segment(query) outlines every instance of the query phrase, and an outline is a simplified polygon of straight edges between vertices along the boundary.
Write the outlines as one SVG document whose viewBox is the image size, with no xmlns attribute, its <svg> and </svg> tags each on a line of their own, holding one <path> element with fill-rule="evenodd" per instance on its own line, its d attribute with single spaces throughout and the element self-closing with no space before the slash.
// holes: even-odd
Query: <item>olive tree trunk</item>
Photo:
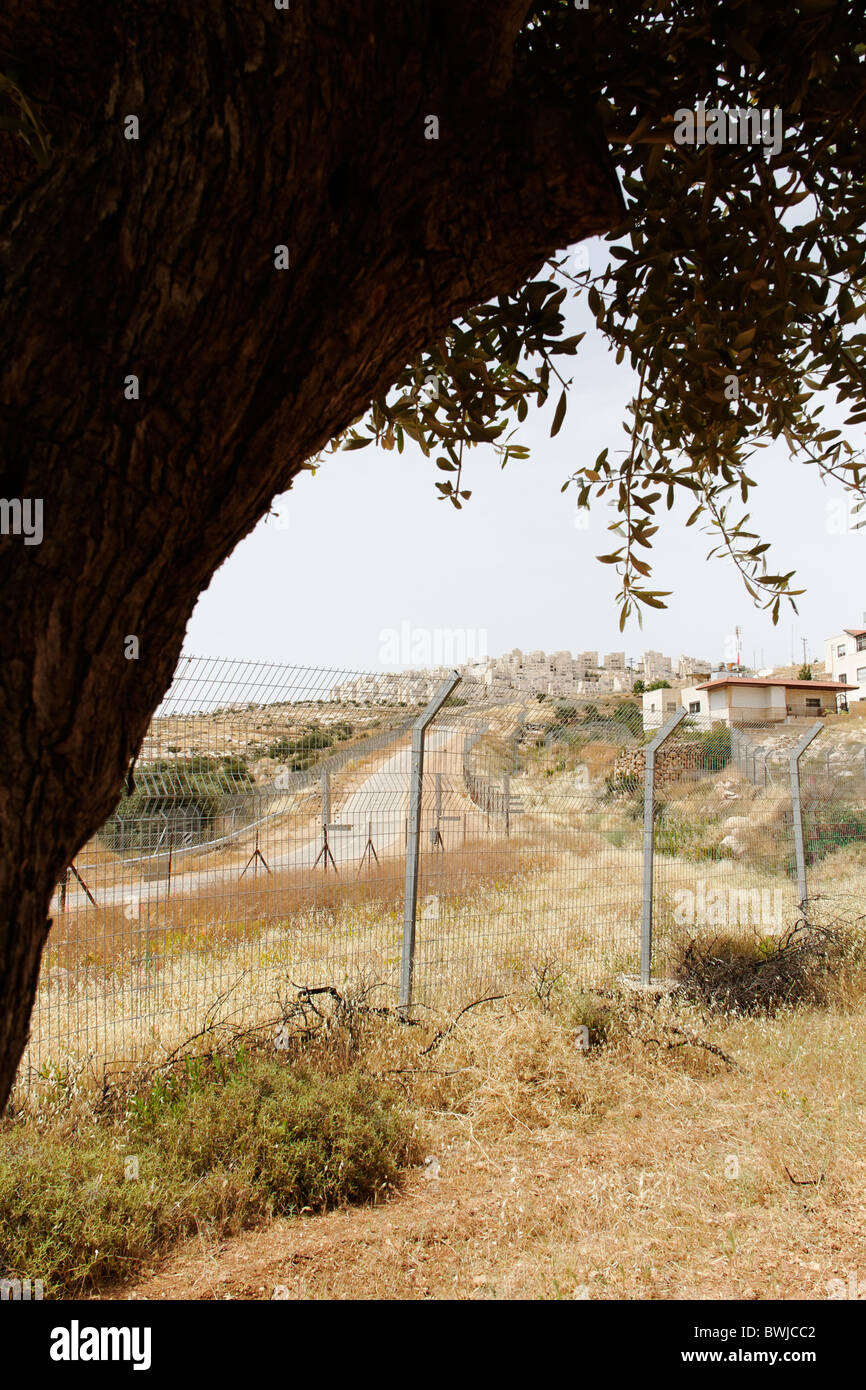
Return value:
<svg viewBox="0 0 866 1390">
<path fill-rule="evenodd" d="M 512 54 L 528 0 L 293 1 L 288 10 L 257 0 L 132 0 L 122 6 L 95 6 L 82 0 L 7 0 L 0 21 L 0 71 L 12 71 L 52 136 L 51 163 L 40 171 L 17 136 L 0 136 L 0 498 L 42 501 L 42 543 L 11 532 L 0 538 L 0 1107 L 5 1105 L 27 1038 L 53 890 L 68 863 L 111 813 L 154 710 L 170 681 L 195 601 L 214 572 L 311 455 L 358 417 L 419 349 L 437 339 L 459 311 L 520 286 L 555 250 L 617 224 L 623 204 L 593 113 L 557 96 L 528 102 Z"/>
</svg>

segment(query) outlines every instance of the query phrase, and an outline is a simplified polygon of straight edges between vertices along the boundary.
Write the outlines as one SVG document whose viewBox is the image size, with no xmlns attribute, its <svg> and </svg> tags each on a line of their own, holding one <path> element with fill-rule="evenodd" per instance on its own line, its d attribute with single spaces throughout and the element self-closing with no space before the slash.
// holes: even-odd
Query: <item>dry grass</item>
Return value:
<svg viewBox="0 0 866 1390">
<path fill-rule="evenodd" d="M 203 1030 L 221 1032 L 281 1019 L 281 1001 L 293 982 L 373 982 L 383 1003 L 395 1002 L 402 933 L 403 862 L 392 857 L 358 877 L 353 867 L 339 877 L 300 871 L 234 883 L 232 897 L 179 897 L 160 904 L 146 904 L 140 920 L 128 921 L 122 907 L 82 910 L 56 922 L 43 965 L 24 1073 L 30 1077 L 85 1056 L 94 1070 L 160 1057 Z M 575 940 L 573 924 L 560 921 L 554 933 L 549 927 L 558 914 L 556 861 L 545 851 L 500 840 L 466 847 L 465 853 L 449 858 L 446 874 L 433 854 L 421 860 L 417 992 L 422 1003 L 464 998 L 473 987 L 504 976 L 510 985 L 526 966 L 527 953 L 544 949 L 547 934 L 567 949 Z"/>
<path fill-rule="evenodd" d="M 119 1290 L 121 1297 L 272 1297 L 274 1290 L 299 1298 L 820 1298 L 866 1271 L 866 1147 L 866 1024 L 862 972 L 830 972 L 820 1007 L 779 1008 L 773 1017 L 719 1016 L 677 997 L 607 991 L 588 994 L 555 959 L 531 952 L 515 933 L 508 996 L 473 1006 L 460 1016 L 421 1008 L 415 1028 L 376 1010 L 377 994 L 363 986 L 310 997 L 284 985 L 282 1050 L 288 1059 L 326 1077 L 360 1071 L 395 1089 L 415 1120 L 414 1145 L 430 1161 L 408 1174 L 402 1195 L 382 1207 L 276 1222 L 227 1238 L 207 1228 L 134 1285 Z M 587 1053 L 575 1044 L 585 1023 L 594 1043 Z M 510 904 L 528 884 L 509 884 Z"/>
<path fill-rule="evenodd" d="M 212 888 L 185 895 L 180 884 L 173 895 L 142 905 L 142 923 L 127 916 L 123 905 L 94 907 L 89 903 L 69 912 L 55 914 L 48 944 L 48 965 L 73 969 L 80 963 L 106 962 L 145 951 L 151 939 L 157 950 L 166 935 L 174 952 L 183 950 L 185 933 L 191 946 L 228 944 L 247 935 L 257 936 L 263 928 L 290 927 L 314 915 L 320 925 L 339 928 L 340 919 L 371 903 L 387 915 L 401 903 L 405 884 L 405 862 L 402 851 L 399 855 L 380 855 L 379 862 L 343 865 L 338 872 L 299 868 L 268 873 L 260 868 L 225 886 L 215 878 Z M 480 881 L 504 884 L 524 876 L 528 868 L 554 870 L 553 854 L 502 839 L 469 841 L 449 858 L 447 879 L 434 856 L 422 857 L 419 885 L 422 896 L 435 888 L 443 903 L 463 901 L 475 891 Z"/>
<path fill-rule="evenodd" d="M 581 997 L 562 984 L 546 1012 L 531 993 L 475 1008 L 427 1055 L 437 1024 L 418 1031 L 375 1016 L 358 1020 L 351 1040 L 326 1028 L 305 1043 L 305 1055 L 324 1071 L 353 1062 L 399 1086 L 417 1114 L 418 1135 L 429 1162 L 408 1179 L 404 1195 L 383 1208 L 278 1223 L 226 1243 L 199 1239 L 121 1297 L 272 1297 L 275 1289 L 299 1298 L 827 1298 L 830 1280 L 866 1271 L 866 1149 L 862 1141 L 866 1110 L 866 1010 L 835 1002 L 827 1011 L 783 1011 L 771 1020 L 705 1019 L 697 1011 L 668 1000 L 655 1006 Z M 590 1007 L 608 1011 L 608 1044 L 583 1054 L 574 1047 L 575 1027 Z M 709 1042 L 737 1063 L 733 1066 L 700 1043 Z"/>
<path fill-rule="evenodd" d="M 292 983 L 375 984 L 377 1003 L 395 1003 L 402 932 L 403 863 L 395 856 L 358 879 L 354 867 L 336 878 L 297 872 L 232 883 L 232 896 L 179 897 L 147 908 L 138 921 L 127 921 L 121 908 L 83 911 L 56 924 L 43 968 L 25 1074 L 87 1056 L 95 1069 L 163 1056 L 203 1030 L 218 1032 L 281 1019 L 281 1003 Z M 422 1006 L 455 1009 L 480 995 L 511 990 L 530 979 L 535 963 L 558 959 L 584 984 L 601 985 L 638 968 L 641 861 L 637 843 L 626 838 L 619 849 L 614 831 L 553 832 L 539 821 L 534 844 L 529 814 L 520 839 L 470 842 L 463 853 L 422 856 L 416 964 L 416 998 Z M 795 884 L 730 860 L 693 863 L 658 855 L 655 922 L 656 970 L 668 970 L 684 933 L 678 903 L 700 878 L 708 902 L 717 892 L 725 907 L 735 889 L 778 891 L 785 926 L 796 918 Z M 851 851 L 843 866 L 816 865 L 810 879 L 815 889 L 862 900 L 865 870 Z M 750 938 L 775 926 L 733 923 L 734 932 Z"/>
</svg>

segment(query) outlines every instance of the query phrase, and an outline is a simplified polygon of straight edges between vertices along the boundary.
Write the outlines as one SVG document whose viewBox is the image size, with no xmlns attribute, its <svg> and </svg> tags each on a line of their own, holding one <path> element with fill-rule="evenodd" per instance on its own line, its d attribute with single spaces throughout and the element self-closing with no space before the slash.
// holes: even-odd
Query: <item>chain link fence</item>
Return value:
<svg viewBox="0 0 866 1390">
<path fill-rule="evenodd" d="M 614 698 L 594 703 L 495 693 L 481 681 L 439 672 L 394 676 L 185 657 L 140 749 L 131 790 L 58 884 L 21 1085 L 77 1059 L 102 1072 L 164 1057 L 206 1035 L 273 1025 L 276 1042 L 285 1005 L 297 987 L 331 985 L 387 1007 L 448 1009 L 528 983 L 542 991 L 563 973 L 591 988 L 625 977 L 646 983 L 671 975 L 691 937 L 776 936 L 797 920 L 806 895 L 861 900 L 866 874 L 866 754 L 862 745 L 803 724 L 733 729 L 681 711 L 662 728 L 645 729 L 638 702 Z"/>
</svg>

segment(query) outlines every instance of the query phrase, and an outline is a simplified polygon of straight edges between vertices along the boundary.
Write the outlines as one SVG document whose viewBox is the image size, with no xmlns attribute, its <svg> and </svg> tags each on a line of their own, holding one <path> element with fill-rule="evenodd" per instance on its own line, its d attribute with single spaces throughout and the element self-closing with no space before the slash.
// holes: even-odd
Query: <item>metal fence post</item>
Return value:
<svg viewBox="0 0 866 1390">
<path fill-rule="evenodd" d="M 330 796 L 330 775 L 328 769 L 324 768 L 321 773 L 322 824 L 323 828 L 328 826 L 331 821 Z"/>
<path fill-rule="evenodd" d="M 438 772 L 434 776 L 434 824 L 430 831 L 430 844 L 431 850 L 438 850 L 444 852 L 445 848 L 441 830 L 442 814 L 442 774 Z"/>
<path fill-rule="evenodd" d="M 452 671 L 413 725 L 409 787 L 409 815 L 407 821 L 406 865 L 402 951 L 399 1007 L 404 1014 L 411 1008 L 414 966 L 414 951 L 417 904 L 421 811 L 425 736 L 427 728 L 439 710 L 461 679 L 460 672 Z"/>
<path fill-rule="evenodd" d="M 798 891 L 798 906 L 802 909 L 805 905 L 807 898 L 807 885 L 800 788 L 799 761 L 802 754 L 811 743 L 824 726 L 817 720 L 795 746 L 790 755 L 790 775 L 793 823 Z"/>
<path fill-rule="evenodd" d="M 654 834 L 655 755 L 657 750 L 687 715 L 687 711 L 683 708 L 674 713 L 659 731 L 645 750 L 643 841 L 643 864 L 640 977 L 642 986 L 649 986 L 651 978 Z"/>
</svg>

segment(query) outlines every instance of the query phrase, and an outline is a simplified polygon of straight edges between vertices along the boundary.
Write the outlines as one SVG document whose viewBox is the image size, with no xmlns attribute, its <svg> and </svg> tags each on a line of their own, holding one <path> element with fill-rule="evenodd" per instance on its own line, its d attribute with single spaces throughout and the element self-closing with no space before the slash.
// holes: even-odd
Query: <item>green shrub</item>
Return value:
<svg viewBox="0 0 866 1390">
<path fill-rule="evenodd" d="M 129 1101 L 126 1115 L 39 1129 L 32 1123 L 7 1122 L 0 1131 L 0 1264 L 4 1277 L 42 1279 L 46 1295 L 71 1294 L 132 1271 L 176 1240 L 205 1226 L 221 1235 L 274 1214 L 290 1215 L 306 1207 L 320 1212 L 344 1202 L 382 1199 L 397 1183 L 401 1166 L 414 1159 L 411 1121 L 382 1086 L 356 1072 L 327 1077 L 293 1069 L 283 1059 L 238 1057 L 230 1066 L 191 1065 L 167 1081 L 161 1078 Z M 129 1155 L 137 1159 L 138 1175 L 130 1178 L 124 1162 Z"/>
<path fill-rule="evenodd" d="M 851 844 L 866 842 L 866 808 L 841 801 L 831 801 L 826 803 L 819 803 L 804 811 L 804 852 L 807 865 L 811 865 L 837 850 Z M 793 854 L 791 860 L 793 869 Z"/>
<path fill-rule="evenodd" d="M 717 728 L 702 732 L 700 738 L 702 753 L 701 768 L 712 772 L 720 770 L 731 760 L 731 729 L 725 726 L 721 726 Z"/>
<path fill-rule="evenodd" d="M 226 797 L 255 789 L 245 761 L 238 756 L 218 758 L 195 755 L 186 759 L 160 759 L 136 769 L 134 775 L 135 789 L 131 795 L 124 795 L 112 816 L 100 832 L 102 842 L 116 852 L 129 849 L 154 850 L 159 845 L 177 844 L 184 835 L 199 840 L 206 838 L 224 807 Z"/>
<path fill-rule="evenodd" d="M 654 844 L 657 853 L 680 857 L 691 861 L 716 860 L 725 856 L 719 845 L 719 828 L 716 821 L 688 820 L 672 814 L 661 814 L 662 806 L 657 814 Z"/>
<path fill-rule="evenodd" d="M 623 724 L 634 733 L 639 734 L 643 733 L 643 720 L 641 708 L 632 701 L 625 701 L 618 704 L 613 714 L 613 719 L 617 722 Z"/>
<path fill-rule="evenodd" d="M 298 737 L 294 739 L 284 736 L 270 744 L 266 750 L 267 756 L 287 765 L 291 770 L 302 771 L 315 764 L 317 752 L 332 748 L 334 741 L 334 735 L 326 730 L 317 726 L 312 726 Z M 350 736 L 352 725 L 343 725 L 350 733 L 343 735 L 337 734 L 337 738 Z"/>
</svg>

